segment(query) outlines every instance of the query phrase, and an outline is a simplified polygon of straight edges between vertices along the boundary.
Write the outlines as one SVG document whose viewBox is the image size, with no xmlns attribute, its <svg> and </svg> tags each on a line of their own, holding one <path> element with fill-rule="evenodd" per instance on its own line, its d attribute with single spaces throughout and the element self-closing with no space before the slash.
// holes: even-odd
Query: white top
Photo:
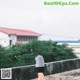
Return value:
<svg viewBox="0 0 80 80">
<path fill-rule="evenodd" d="M 39 67 L 44 67 L 45 66 L 44 61 L 44 60 L 43 56 L 39 55 L 36 57 L 35 56 L 36 65 L 34 66 Z"/>
</svg>

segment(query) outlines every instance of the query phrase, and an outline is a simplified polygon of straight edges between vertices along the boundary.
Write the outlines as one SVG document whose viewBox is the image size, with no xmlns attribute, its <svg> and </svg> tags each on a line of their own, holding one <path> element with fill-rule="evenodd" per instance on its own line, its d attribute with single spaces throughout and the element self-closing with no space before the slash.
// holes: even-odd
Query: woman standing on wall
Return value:
<svg viewBox="0 0 80 80">
<path fill-rule="evenodd" d="M 39 55 L 38 54 L 35 58 L 36 64 L 35 66 L 38 74 L 38 80 L 45 80 L 44 74 L 44 70 L 45 64 L 43 56 Z"/>
</svg>

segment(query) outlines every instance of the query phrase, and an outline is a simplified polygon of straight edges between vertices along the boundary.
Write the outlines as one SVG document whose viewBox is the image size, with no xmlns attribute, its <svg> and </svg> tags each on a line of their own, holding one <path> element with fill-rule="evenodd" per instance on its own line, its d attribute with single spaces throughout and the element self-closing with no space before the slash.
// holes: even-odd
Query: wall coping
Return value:
<svg viewBox="0 0 80 80">
<path fill-rule="evenodd" d="M 54 63 L 67 61 L 80 59 L 80 58 L 73 58 L 75 59 L 70 59 L 58 61 L 50 62 L 44 64 L 46 65 L 47 64 Z M 35 66 L 35 64 L 33 65 L 27 65 L 23 66 L 11 67 L 9 67 L 13 69 L 18 68 L 23 68 L 28 67 Z"/>
</svg>

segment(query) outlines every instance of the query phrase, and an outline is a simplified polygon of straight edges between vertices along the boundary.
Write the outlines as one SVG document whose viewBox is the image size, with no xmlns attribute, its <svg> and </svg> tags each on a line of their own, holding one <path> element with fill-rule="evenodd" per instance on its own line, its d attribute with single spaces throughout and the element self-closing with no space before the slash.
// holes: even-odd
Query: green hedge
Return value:
<svg viewBox="0 0 80 80">
<path fill-rule="evenodd" d="M 62 45 L 58 45 L 58 44 L 57 42 L 49 41 L 32 41 L 32 42 L 25 44 L 17 46 L 15 45 L 8 49 L 2 48 L 0 45 L 0 67 L 8 67 L 19 66 L 28 65 L 35 64 L 35 57 L 38 53 L 39 54 L 43 55 L 45 62 L 57 61 L 67 59 L 77 58 L 76 57 L 74 54 L 72 49 L 67 47 L 69 45 L 64 44 Z"/>
</svg>

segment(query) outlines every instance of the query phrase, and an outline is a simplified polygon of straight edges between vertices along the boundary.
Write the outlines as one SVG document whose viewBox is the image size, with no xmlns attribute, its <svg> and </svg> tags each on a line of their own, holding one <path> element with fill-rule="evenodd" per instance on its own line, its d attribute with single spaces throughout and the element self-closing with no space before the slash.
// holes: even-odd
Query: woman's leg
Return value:
<svg viewBox="0 0 80 80">
<path fill-rule="evenodd" d="M 38 73 L 38 80 L 45 80 L 44 74 L 42 73 Z"/>
<path fill-rule="evenodd" d="M 42 80 L 40 78 L 40 74 L 38 72 L 38 80 Z"/>
</svg>

